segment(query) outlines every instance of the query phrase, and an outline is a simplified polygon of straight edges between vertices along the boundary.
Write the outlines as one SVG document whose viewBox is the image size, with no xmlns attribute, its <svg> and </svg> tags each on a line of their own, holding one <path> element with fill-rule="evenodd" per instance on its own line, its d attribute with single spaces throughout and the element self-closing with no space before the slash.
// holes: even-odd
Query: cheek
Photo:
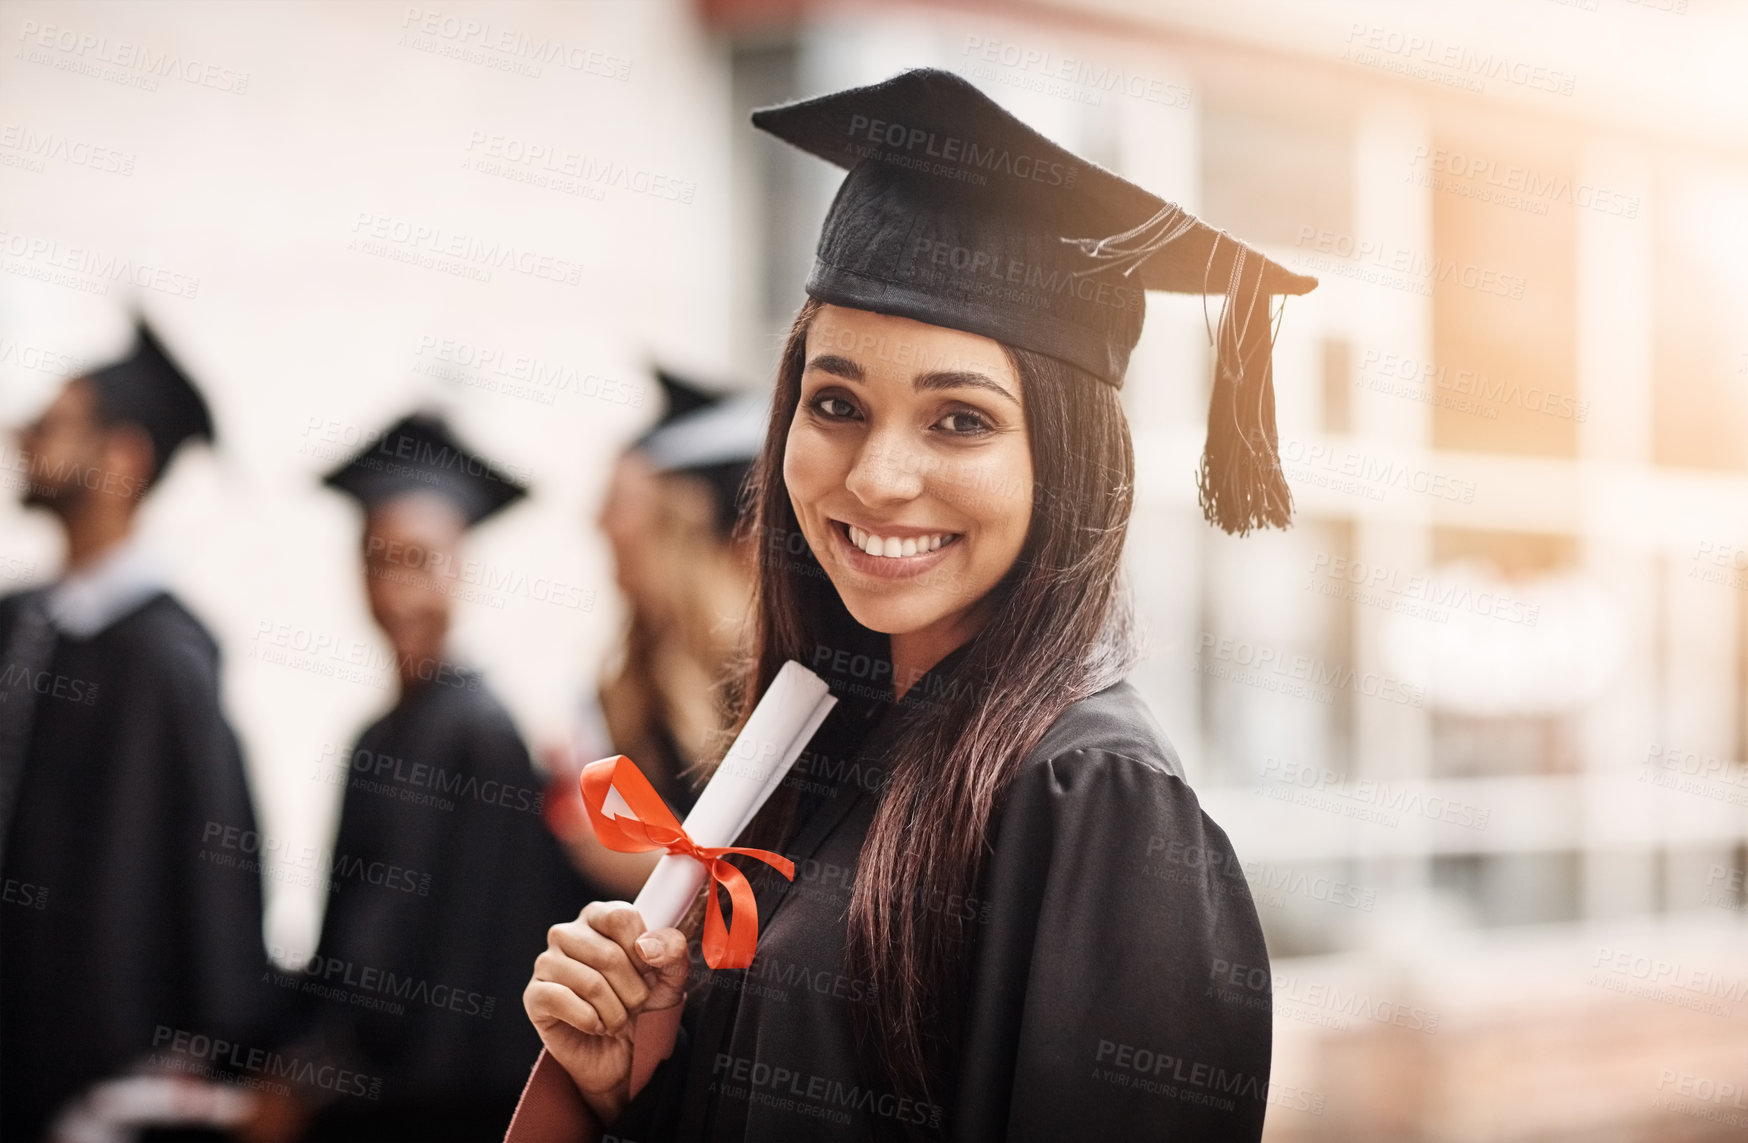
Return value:
<svg viewBox="0 0 1748 1143">
<path fill-rule="evenodd" d="M 990 537 L 1010 541 L 1016 548 L 1023 539 L 1030 522 L 1033 496 L 1032 473 L 1029 453 L 1022 441 L 1017 447 L 1003 448 L 1001 452 L 962 466 L 950 473 L 952 483 L 947 490 L 947 496 Z"/>
<path fill-rule="evenodd" d="M 839 455 L 839 450 L 828 438 L 804 425 L 797 424 L 792 427 L 787 440 L 783 468 L 784 479 L 799 516 L 805 521 L 805 513 L 801 510 L 811 506 L 843 484 L 847 466 Z"/>
</svg>

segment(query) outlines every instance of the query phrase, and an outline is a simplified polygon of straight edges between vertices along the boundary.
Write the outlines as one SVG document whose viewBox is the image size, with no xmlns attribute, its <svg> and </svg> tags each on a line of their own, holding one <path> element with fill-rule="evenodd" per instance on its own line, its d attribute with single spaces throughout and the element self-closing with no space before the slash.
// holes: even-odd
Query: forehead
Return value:
<svg viewBox="0 0 1748 1143">
<path fill-rule="evenodd" d="M 823 306 L 809 326 L 806 342 L 807 359 L 828 355 L 845 358 L 858 364 L 866 375 L 908 378 L 932 372 L 977 372 L 997 381 L 1018 397 L 1020 391 L 1017 373 L 1001 343 L 984 336 L 902 317 L 831 305 Z"/>
<path fill-rule="evenodd" d="M 367 534 L 385 540 L 438 544 L 458 541 L 466 529 L 466 517 L 460 508 L 441 496 L 424 492 L 410 492 L 388 498 L 370 510 L 366 523 Z"/>
<path fill-rule="evenodd" d="M 96 386 L 88 379 L 80 377 L 69 380 L 41 411 L 43 416 L 95 418 L 98 400 Z"/>
</svg>

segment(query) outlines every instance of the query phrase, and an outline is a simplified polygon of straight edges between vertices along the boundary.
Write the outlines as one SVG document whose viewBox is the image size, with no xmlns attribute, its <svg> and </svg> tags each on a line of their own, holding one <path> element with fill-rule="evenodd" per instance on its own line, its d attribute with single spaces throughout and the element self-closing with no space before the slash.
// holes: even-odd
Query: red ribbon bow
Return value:
<svg viewBox="0 0 1748 1143">
<path fill-rule="evenodd" d="M 589 763 L 580 774 L 580 786 L 585 807 L 598 841 L 616 852 L 634 853 L 662 849 L 669 853 L 692 857 L 704 865 L 711 880 L 727 889 L 733 908 L 732 928 L 724 923 L 715 884 L 708 886 L 708 903 L 701 948 L 710 968 L 746 969 L 752 962 L 759 930 L 755 896 L 745 874 L 723 858 L 727 854 L 738 854 L 764 861 L 793 881 L 793 862 L 769 850 L 739 847 L 705 847 L 697 845 L 634 762 L 622 754 Z M 615 788 L 637 818 L 609 817 L 603 809 L 608 792 Z"/>
</svg>

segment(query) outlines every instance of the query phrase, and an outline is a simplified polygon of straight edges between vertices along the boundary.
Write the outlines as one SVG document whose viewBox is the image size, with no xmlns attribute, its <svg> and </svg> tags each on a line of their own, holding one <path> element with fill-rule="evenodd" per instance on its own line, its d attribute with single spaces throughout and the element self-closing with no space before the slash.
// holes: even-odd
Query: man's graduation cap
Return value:
<svg viewBox="0 0 1748 1143">
<path fill-rule="evenodd" d="M 525 487 L 461 444 L 441 418 L 423 413 L 407 416 L 384 431 L 370 445 L 326 475 L 322 483 L 355 498 L 368 513 L 392 498 L 415 492 L 435 493 L 454 504 L 463 513 L 470 528 L 528 494 Z"/>
<path fill-rule="evenodd" d="M 668 402 L 664 415 L 630 446 L 646 458 L 657 473 L 687 474 L 704 481 L 711 491 L 718 533 L 726 537 L 732 530 L 737 514 L 739 494 L 750 467 L 762 448 L 768 427 L 768 400 L 752 395 L 727 395 L 711 393 L 659 367 L 655 373 Z"/>
<path fill-rule="evenodd" d="M 1145 289 L 1224 295 L 1207 444 L 1198 477 L 1207 518 L 1231 533 L 1290 522 L 1291 500 L 1278 459 L 1272 380 L 1272 297 L 1307 293 L 1315 285 L 1178 207 L 1059 146 L 1023 123 L 958 75 L 917 68 L 878 84 L 753 112 L 754 125 L 848 171 L 826 218 L 806 292 L 822 302 L 898 316 L 971 332 L 1060 360 L 1119 387 L 1143 324 Z"/>
<path fill-rule="evenodd" d="M 135 345 L 127 357 L 85 376 L 96 392 L 101 415 L 106 421 L 132 423 L 145 431 L 154 449 L 154 475 L 163 470 L 181 444 L 192 438 L 212 442 L 215 436 L 211 415 L 202 396 L 143 320 L 137 318 Z"/>
</svg>

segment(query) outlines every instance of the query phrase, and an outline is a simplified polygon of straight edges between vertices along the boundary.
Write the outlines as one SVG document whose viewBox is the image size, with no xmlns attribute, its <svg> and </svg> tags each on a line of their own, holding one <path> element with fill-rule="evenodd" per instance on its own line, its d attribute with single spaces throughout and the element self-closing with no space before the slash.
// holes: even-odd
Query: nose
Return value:
<svg viewBox="0 0 1748 1143">
<path fill-rule="evenodd" d="M 846 477 L 846 487 L 864 506 L 877 507 L 907 501 L 919 497 L 924 489 L 924 456 L 907 442 L 889 434 L 871 434 L 864 440 Z"/>
</svg>

